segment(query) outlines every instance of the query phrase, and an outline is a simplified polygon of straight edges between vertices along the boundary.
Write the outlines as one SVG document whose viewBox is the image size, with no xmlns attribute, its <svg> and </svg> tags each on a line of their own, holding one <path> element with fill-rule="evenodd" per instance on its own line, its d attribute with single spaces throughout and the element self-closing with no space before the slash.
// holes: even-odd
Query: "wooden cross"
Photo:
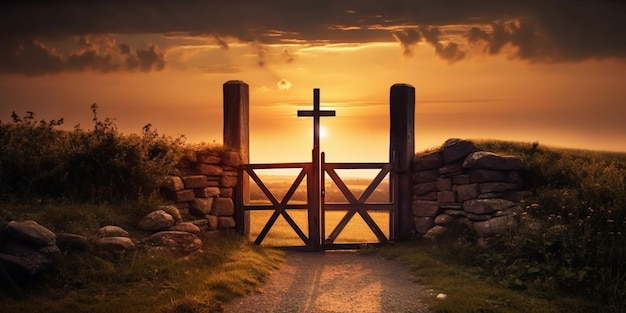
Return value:
<svg viewBox="0 0 626 313">
<path fill-rule="evenodd" d="M 319 88 L 314 88 L 314 106 L 313 110 L 298 110 L 297 115 L 299 117 L 313 117 L 314 137 L 314 145 L 313 154 L 319 156 L 319 135 L 320 121 L 320 117 L 325 116 L 336 116 L 336 112 L 333 110 L 320 110 L 320 97 Z"/>
</svg>

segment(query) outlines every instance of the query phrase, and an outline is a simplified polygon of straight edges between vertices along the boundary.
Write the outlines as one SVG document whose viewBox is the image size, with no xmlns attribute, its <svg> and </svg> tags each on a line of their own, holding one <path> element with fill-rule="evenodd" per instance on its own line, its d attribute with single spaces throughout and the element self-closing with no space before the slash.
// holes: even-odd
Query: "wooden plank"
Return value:
<svg viewBox="0 0 626 313">
<path fill-rule="evenodd" d="M 326 243 L 333 243 L 337 238 L 341 232 L 349 222 L 355 214 L 356 214 L 357 210 L 353 205 L 350 210 L 346 213 L 342 219 L 333 230 L 329 236 L 325 240 Z"/>
<path fill-rule="evenodd" d="M 253 169 L 246 170 L 246 171 L 261 190 L 266 196 L 271 203 L 277 206 L 280 205 L 278 201 L 265 185 Z"/>
<path fill-rule="evenodd" d="M 393 203 L 366 203 L 364 204 L 360 204 L 364 207 L 369 211 L 391 211 L 395 208 Z M 354 205 L 349 203 L 326 203 L 324 206 L 325 211 L 347 211 Z"/>
<path fill-rule="evenodd" d="M 266 224 L 255 240 L 254 244 L 260 245 L 275 222 L 279 215 L 280 215 L 278 210 L 275 210 Z"/>
<path fill-rule="evenodd" d="M 365 203 L 366 201 L 375 189 L 381 183 L 385 176 L 389 173 L 391 166 L 392 165 L 388 164 L 386 166 L 382 168 L 375 178 L 372 181 L 361 195 L 359 199 L 360 204 L 361 203 Z"/>
<path fill-rule="evenodd" d="M 379 169 L 389 164 L 390 163 L 326 163 L 324 164 L 326 168 L 335 169 Z"/>
<path fill-rule="evenodd" d="M 307 168 L 311 166 L 311 162 L 308 162 L 304 163 L 271 163 L 249 164 L 242 164 L 241 167 L 246 170 L 253 169 L 251 170 L 258 169 L 276 169 L 295 168 L 293 169 L 300 168 Z"/>
<path fill-rule="evenodd" d="M 244 208 L 247 211 L 257 211 L 270 210 L 274 210 L 276 206 L 269 204 L 254 204 L 252 205 L 245 205 Z M 285 210 L 308 210 L 308 204 L 292 204 L 290 205 L 283 206 Z"/>
<path fill-rule="evenodd" d="M 359 207 L 358 212 L 369 227 L 374 233 L 377 237 L 381 243 L 386 243 L 388 240 L 383 233 L 376 223 L 367 212 L 364 208 L 360 208 Z"/>
</svg>

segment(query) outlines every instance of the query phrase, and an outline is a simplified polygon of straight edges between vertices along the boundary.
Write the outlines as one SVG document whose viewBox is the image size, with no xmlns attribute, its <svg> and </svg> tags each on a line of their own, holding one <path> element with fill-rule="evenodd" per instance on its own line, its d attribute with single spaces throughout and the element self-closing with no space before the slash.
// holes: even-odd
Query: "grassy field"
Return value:
<svg viewBox="0 0 626 313">
<path fill-rule="evenodd" d="M 626 312 L 626 154 L 620 153 L 558 149 L 527 143 L 486 141 L 475 143 L 482 150 L 522 156 L 525 164 L 522 174 L 526 189 L 532 192 L 520 217 L 520 229 L 495 238 L 490 245 L 483 245 L 472 235 L 434 244 L 418 240 L 377 249 L 365 249 L 403 262 L 416 272 L 420 282 L 439 292 L 449 294 L 446 301 L 429 300 L 434 312 Z M 199 147 L 187 147 L 181 139 L 159 135 L 147 124 L 140 135 L 121 135 L 111 119 L 99 119 L 93 104 L 94 124 L 91 130 L 77 128 L 68 132 L 56 130 L 62 119 L 50 121 L 36 120 L 33 112 L 24 117 L 12 115 L 13 122 L 0 123 L 0 221 L 32 219 L 56 232 L 71 232 L 91 236 L 102 225 L 119 225 L 129 230 L 133 236 L 137 219 L 155 206 L 155 195 L 160 182 L 179 160 Z M 284 255 L 282 251 L 251 245 L 245 237 L 205 238 L 202 252 L 183 258 L 134 253 L 115 261 L 89 254 L 69 254 L 58 268 L 39 277 L 24 297 L 14 297 L 0 288 L 1 312 L 219 312 L 224 302 L 259 288 Z M 374 238 L 357 216 L 340 237 L 338 241 L 370 241 Z M 280 220 L 264 244 L 276 246 L 298 237 Z M 271 213 L 256 211 L 251 226 L 254 233 L 259 231 Z M 388 216 L 371 213 L 388 235 Z M 341 217 L 341 213 L 327 215 L 327 233 Z M 306 220 L 302 212 L 290 212 L 306 233 Z M 385 186 L 375 194 L 385 199 Z M 224 147 L 206 147 L 223 151 Z"/>
</svg>

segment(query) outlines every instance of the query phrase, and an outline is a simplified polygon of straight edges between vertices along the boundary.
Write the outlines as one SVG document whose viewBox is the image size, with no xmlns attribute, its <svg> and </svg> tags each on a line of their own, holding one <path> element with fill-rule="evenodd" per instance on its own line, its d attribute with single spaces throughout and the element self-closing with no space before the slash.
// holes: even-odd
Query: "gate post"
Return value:
<svg viewBox="0 0 626 313">
<path fill-rule="evenodd" d="M 240 154 L 242 164 L 249 164 L 249 86 L 245 82 L 237 80 L 230 80 L 223 84 L 223 144 L 232 149 Z M 245 212 L 243 209 L 244 196 L 247 197 L 248 189 L 248 180 L 246 174 L 237 176 L 243 180 L 238 181 L 234 196 L 235 202 L 235 212 L 236 230 L 240 233 L 248 234 L 250 229 L 249 218 L 249 212 Z"/>
<path fill-rule="evenodd" d="M 414 229 L 412 208 L 412 166 L 415 153 L 415 138 L 414 129 L 415 107 L 415 88 L 408 84 L 394 84 L 390 90 L 390 162 L 395 162 L 393 170 L 391 183 L 394 188 L 394 199 L 397 209 L 393 227 L 392 228 L 393 234 L 392 239 L 408 239 L 411 235 Z"/>
</svg>

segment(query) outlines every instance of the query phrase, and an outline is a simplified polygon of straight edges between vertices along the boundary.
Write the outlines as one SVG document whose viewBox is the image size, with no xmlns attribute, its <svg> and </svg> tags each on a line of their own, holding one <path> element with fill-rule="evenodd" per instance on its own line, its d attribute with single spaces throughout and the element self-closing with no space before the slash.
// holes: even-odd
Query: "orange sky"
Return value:
<svg viewBox="0 0 626 313">
<path fill-rule="evenodd" d="M 12 110 L 22 115 L 31 110 L 41 119 L 64 118 L 68 129 L 79 123 L 86 128 L 91 127 L 90 104 L 98 103 L 100 117 L 113 117 L 123 133 L 137 133 L 149 122 L 161 133 L 173 136 L 185 134 L 188 142 L 222 142 L 222 83 L 236 78 L 250 84 L 251 162 L 309 161 L 312 144 L 311 118 L 296 118 L 297 109 L 311 109 L 313 88 L 321 88 L 321 108 L 337 110 L 337 117 L 321 119 L 328 133 L 320 145 L 330 161 L 386 161 L 388 154 L 388 91 L 393 83 L 408 83 L 416 88 L 416 150 L 438 146 L 448 138 L 486 138 L 522 141 L 573 148 L 626 151 L 626 123 L 626 38 L 621 13 L 626 5 L 616 2 L 559 2 L 482 1 L 480 7 L 465 1 L 449 1 L 445 6 L 432 1 L 398 1 L 395 6 L 374 1 L 325 1 L 289 5 L 284 1 L 239 1 L 237 5 L 195 0 L 182 7 L 171 3 L 96 1 L 81 5 L 63 3 L 52 7 L 38 5 L 4 5 L 0 26 L 0 121 L 9 121 Z"/>
</svg>

